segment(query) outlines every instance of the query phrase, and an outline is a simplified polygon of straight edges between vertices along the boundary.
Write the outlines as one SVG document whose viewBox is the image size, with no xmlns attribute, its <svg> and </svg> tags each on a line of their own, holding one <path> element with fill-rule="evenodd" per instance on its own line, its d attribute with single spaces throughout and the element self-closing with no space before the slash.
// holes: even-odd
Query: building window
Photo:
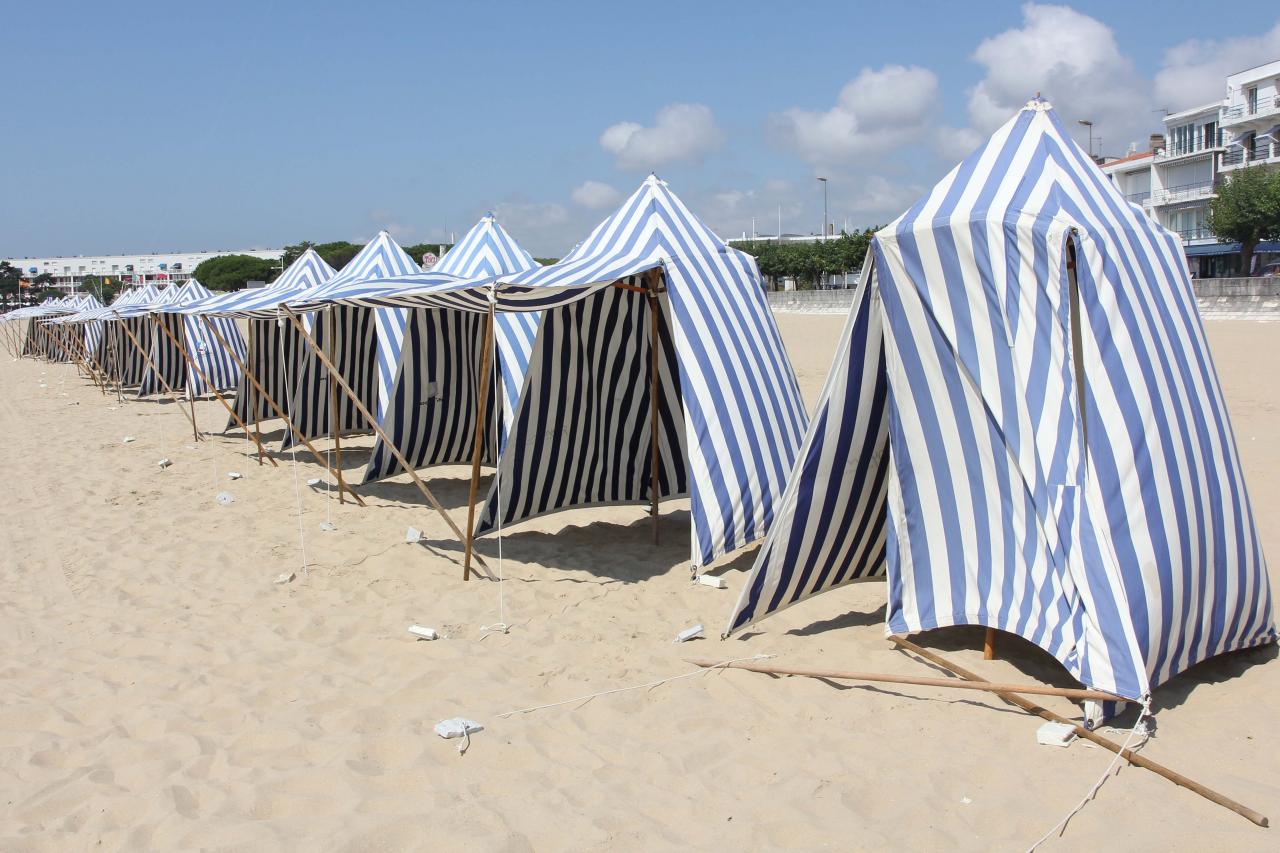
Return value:
<svg viewBox="0 0 1280 853">
<path fill-rule="evenodd" d="M 1258 90 L 1256 86 L 1252 86 L 1246 91 L 1247 111 L 1251 115 L 1256 113 L 1258 109 Z"/>
<path fill-rule="evenodd" d="M 1216 147 L 1217 143 L 1217 124 L 1215 120 L 1214 122 L 1207 122 L 1203 127 L 1203 133 L 1202 137 L 1204 147 L 1209 148 Z"/>
</svg>

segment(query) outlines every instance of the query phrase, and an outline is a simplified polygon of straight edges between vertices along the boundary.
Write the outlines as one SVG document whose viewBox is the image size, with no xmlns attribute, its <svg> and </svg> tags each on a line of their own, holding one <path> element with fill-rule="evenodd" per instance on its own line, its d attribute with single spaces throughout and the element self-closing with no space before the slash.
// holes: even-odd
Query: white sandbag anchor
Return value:
<svg viewBox="0 0 1280 853">
<path fill-rule="evenodd" d="M 461 738 L 463 742 L 458 745 L 458 751 L 460 755 L 465 753 L 469 747 L 471 734 L 483 731 L 483 726 L 474 721 L 458 717 L 441 721 L 435 725 L 435 731 L 438 736 L 445 739 Z"/>
</svg>

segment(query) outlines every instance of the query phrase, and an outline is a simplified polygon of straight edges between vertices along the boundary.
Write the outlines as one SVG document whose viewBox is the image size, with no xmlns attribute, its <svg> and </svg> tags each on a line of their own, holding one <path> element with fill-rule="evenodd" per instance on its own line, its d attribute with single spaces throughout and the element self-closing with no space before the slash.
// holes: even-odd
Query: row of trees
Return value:
<svg viewBox="0 0 1280 853">
<path fill-rule="evenodd" d="M 1259 165 L 1232 172 L 1230 177 L 1217 191 L 1217 195 L 1210 204 L 1207 225 L 1211 232 L 1223 242 L 1239 242 L 1241 246 L 1241 274 L 1250 275 L 1254 251 L 1259 241 L 1280 240 L 1280 171 L 1270 171 Z"/>
<path fill-rule="evenodd" d="M 20 268 L 14 266 L 8 261 L 0 261 L 0 305 L 8 306 L 19 302 L 21 290 L 21 283 L 26 277 Z M 54 277 L 48 273 L 42 273 L 29 279 L 31 286 L 26 296 L 39 300 L 49 296 L 60 296 L 62 292 L 53 287 Z"/>
<path fill-rule="evenodd" d="M 241 289 L 250 281 L 272 281 L 309 249 L 315 250 L 323 260 L 336 270 L 340 270 L 363 248 L 362 244 L 340 241 L 321 243 L 305 241 L 284 247 L 283 263 L 245 255 L 227 255 L 209 259 L 198 265 L 193 272 L 195 278 L 211 290 L 227 291 Z M 402 247 L 415 262 L 419 262 L 426 253 L 440 254 L 452 246 L 447 244 L 425 243 Z"/>
<path fill-rule="evenodd" d="M 826 275 L 854 273 L 861 268 L 876 228 L 869 228 L 859 232 L 843 233 L 836 238 L 820 241 L 732 241 L 730 245 L 754 257 L 762 275 L 775 281 L 788 278 L 794 279 L 799 289 L 816 287 Z"/>
</svg>

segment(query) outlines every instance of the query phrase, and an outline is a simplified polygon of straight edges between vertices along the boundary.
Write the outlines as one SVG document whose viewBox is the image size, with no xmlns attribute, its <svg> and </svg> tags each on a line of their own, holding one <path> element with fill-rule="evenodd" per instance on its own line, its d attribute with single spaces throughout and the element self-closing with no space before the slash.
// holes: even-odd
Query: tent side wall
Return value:
<svg viewBox="0 0 1280 853">
<path fill-rule="evenodd" d="M 885 370 L 882 316 L 870 253 L 835 358 L 810 422 L 810 428 L 775 514 L 774 522 L 729 622 L 727 634 L 820 592 L 860 580 L 883 577 L 885 569 L 887 483 L 889 474 L 888 431 L 888 386 Z"/>
<path fill-rule="evenodd" d="M 768 304 L 763 283 L 753 258 L 730 248 L 696 243 L 710 238 L 710 231 L 692 227 L 692 213 L 675 204 L 668 212 L 673 234 L 690 242 L 665 262 L 685 409 L 689 462 L 692 525 L 691 562 L 696 568 L 765 537 L 809 422 L 794 372 Z"/>
<path fill-rule="evenodd" d="M 149 352 L 151 363 L 143 362 L 143 371 L 137 393 L 139 397 L 158 394 L 164 391 L 165 383 L 175 393 L 187 390 L 185 359 L 171 337 L 156 326 L 154 318 L 158 319 L 173 336 L 182 336 L 181 318 L 176 315 L 161 313 L 139 317 L 140 323 L 151 328 Z"/>
<path fill-rule="evenodd" d="M 187 364 L 187 385 L 193 395 L 198 396 L 214 390 L 222 391 L 236 386 L 240 378 L 240 369 L 228 348 L 211 333 L 199 317 L 182 315 L 180 325 L 182 345 L 197 367 Z M 246 344 L 233 318 L 213 317 L 209 321 L 238 358 L 242 360 L 246 357 Z"/>
<path fill-rule="evenodd" d="M 434 308 L 411 310 L 402 343 L 402 355 L 381 425 L 398 450 L 415 468 L 430 465 L 470 462 L 472 458 L 480 365 L 486 314 Z M 363 479 L 370 482 L 398 473 L 403 468 L 380 438 L 376 443 Z M 491 381 L 486 416 L 484 462 L 491 465 L 494 459 L 493 426 L 502 413 L 494 404 L 494 388 Z"/>
<path fill-rule="evenodd" d="M 343 377 L 369 411 L 376 414 L 378 407 L 378 332 L 376 312 L 382 310 L 340 306 L 335 306 L 316 313 L 310 333 L 316 344 L 334 363 Z M 325 437 L 331 434 L 330 420 L 331 406 L 329 372 L 313 348 L 304 339 L 300 366 L 293 392 L 290 415 L 300 433 L 308 439 Z M 370 429 L 369 424 L 340 386 L 336 391 L 338 430 L 344 434 Z M 285 449 L 292 444 L 293 434 L 289 431 L 282 442 Z"/>
<path fill-rule="evenodd" d="M 650 498 L 651 431 L 649 330 L 651 321 L 647 295 L 606 285 L 584 298 L 544 312 L 508 441 L 476 531 L 478 536 L 496 528 L 499 478 L 501 482 L 501 517 L 503 527 L 566 507 L 647 503 Z M 670 326 L 670 302 L 663 295 L 659 317 L 659 386 L 660 392 L 659 495 L 663 498 L 682 496 L 688 489 L 681 376 Z"/>
</svg>

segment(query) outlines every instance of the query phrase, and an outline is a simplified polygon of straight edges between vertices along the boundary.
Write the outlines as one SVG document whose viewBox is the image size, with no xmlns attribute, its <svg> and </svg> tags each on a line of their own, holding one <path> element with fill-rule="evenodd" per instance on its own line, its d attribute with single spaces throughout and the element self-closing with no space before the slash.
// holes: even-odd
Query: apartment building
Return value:
<svg viewBox="0 0 1280 853">
<path fill-rule="evenodd" d="M 1207 227 L 1208 210 L 1220 184 L 1235 170 L 1260 164 L 1269 168 L 1280 165 L 1280 59 L 1228 76 L 1225 99 L 1164 116 L 1165 134 L 1153 134 L 1147 151 L 1104 162 L 1102 168 L 1130 200 L 1182 239 L 1191 273 L 1201 278 L 1239 275 L 1239 245 L 1219 242 Z M 1280 255 L 1280 244 L 1265 243 L 1258 247 L 1258 268 L 1271 262 L 1273 255 Z"/>
</svg>

